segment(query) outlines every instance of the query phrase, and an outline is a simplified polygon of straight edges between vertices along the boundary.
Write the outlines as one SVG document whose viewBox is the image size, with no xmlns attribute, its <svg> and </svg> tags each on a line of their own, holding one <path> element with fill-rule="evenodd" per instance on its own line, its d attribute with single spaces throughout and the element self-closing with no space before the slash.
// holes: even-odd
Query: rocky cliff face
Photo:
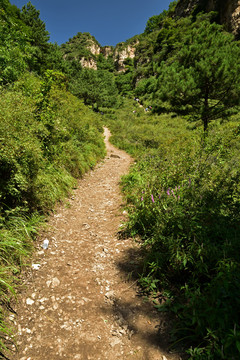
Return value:
<svg viewBox="0 0 240 360">
<path fill-rule="evenodd" d="M 81 58 L 80 62 L 83 67 L 91 68 L 93 69 L 97 69 L 97 63 L 95 59 L 95 56 L 100 54 L 101 53 L 106 59 L 110 56 L 112 56 L 116 64 L 116 68 L 117 68 L 119 72 L 121 72 L 125 71 L 125 67 L 124 62 L 127 58 L 134 58 L 135 56 L 135 52 L 138 42 L 134 42 L 136 43 L 129 45 L 125 45 L 125 43 L 121 43 L 116 45 L 115 49 L 113 46 L 107 46 L 101 47 L 94 43 L 88 45 L 87 48 L 94 56 L 93 57 L 89 59 Z"/>
<path fill-rule="evenodd" d="M 136 50 L 139 41 L 136 36 L 125 43 L 120 43 L 115 46 L 117 47 L 109 46 L 100 47 L 100 45 L 94 37 L 88 33 L 79 33 L 62 46 L 64 59 L 71 57 L 80 62 L 83 67 L 94 69 L 97 69 L 97 57 L 100 53 L 106 58 L 111 56 L 115 62 L 117 70 L 121 72 L 125 71 L 124 61 L 128 58 L 133 58 L 137 55 Z M 175 17 L 183 17 L 188 16 L 192 13 L 216 11 L 218 14 L 218 22 L 225 25 L 226 30 L 233 32 L 236 37 L 240 39 L 240 0 L 179 0 L 176 6 L 175 13 Z"/>
<path fill-rule="evenodd" d="M 126 43 L 120 43 L 116 45 L 116 47 L 111 46 L 107 46 L 101 47 L 95 38 L 91 34 L 87 33 L 79 33 L 71 39 L 65 44 L 62 45 L 62 50 L 64 59 L 73 59 L 79 62 L 84 68 L 88 68 L 97 70 L 97 63 L 98 57 L 101 53 L 106 59 L 111 56 L 116 64 L 116 68 L 120 71 L 124 71 L 125 69 L 124 61 L 128 58 L 134 58 L 135 54 L 135 50 L 138 43 L 137 39 L 130 40 Z"/>
<path fill-rule="evenodd" d="M 240 0 L 179 0 L 177 5 L 175 11 L 176 16 L 181 17 L 190 15 L 194 11 L 205 11 L 203 12 L 217 11 L 219 15 L 219 22 L 225 25 L 228 31 L 232 31 L 235 35 L 239 36 L 240 32 Z"/>
<path fill-rule="evenodd" d="M 117 63 L 117 68 L 119 72 L 125 71 L 125 67 L 124 62 L 127 58 L 134 58 L 135 56 L 136 47 L 139 42 L 137 41 L 132 44 L 126 45 L 123 43 L 118 44 L 113 54 L 114 56 L 114 58 Z"/>
<path fill-rule="evenodd" d="M 81 65 L 82 67 L 92 69 L 97 70 L 97 64 L 95 60 L 96 59 L 90 58 L 91 59 L 87 59 L 83 57 L 80 60 Z"/>
<path fill-rule="evenodd" d="M 86 48 L 94 57 L 87 58 L 83 57 L 80 60 L 80 62 L 82 66 L 83 67 L 92 69 L 97 70 L 97 63 L 95 59 L 95 56 L 99 55 L 101 52 L 101 48 L 97 43 L 92 40 L 89 40 L 87 45 Z"/>
<path fill-rule="evenodd" d="M 101 48 L 101 52 L 105 58 L 106 58 L 113 55 L 114 51 L 114 47 L 112 46 L 105 46 Z"/>
</svg>

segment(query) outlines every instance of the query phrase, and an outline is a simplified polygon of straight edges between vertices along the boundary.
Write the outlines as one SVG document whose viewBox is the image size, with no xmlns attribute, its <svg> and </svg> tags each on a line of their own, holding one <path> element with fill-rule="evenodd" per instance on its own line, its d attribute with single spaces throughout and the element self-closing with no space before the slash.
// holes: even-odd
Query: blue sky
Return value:
<svg viewBox="0 0 240 360">
<path fill-rule="evenodd" d="M 132 37 L 143 32 L 147 21 L 151 16 L 160 14 L 163 10 L 167 10 L 171 0 L 122 0 L 118 1 L 110 0 L 37 0 L 31 0 L 31 2 L 40 12 L 40 18 L 45 22 L 47 31 L 50 33 L 50 42 L 56 42 L 60 45 L 67 41 L 79 32 L 90 32 L 102 46 L 107 45 L 115 45 Z M 28 2 L 28 0 L 10 0 L 10 2 L 20 8 Z"/>
</svg>

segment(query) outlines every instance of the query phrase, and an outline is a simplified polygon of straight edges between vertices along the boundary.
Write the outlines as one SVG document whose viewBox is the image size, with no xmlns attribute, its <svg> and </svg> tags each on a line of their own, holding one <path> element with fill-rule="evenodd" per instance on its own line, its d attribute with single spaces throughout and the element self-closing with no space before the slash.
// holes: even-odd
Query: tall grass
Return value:
<svg viewBox="0 0 240 360">
<path fill-rule="evenodd" d="M 112 140 L 121 147 L 134 154 L 137 160 L 129 175 L 123 177 L 122 184 L 129 206 L 129 219 L 126 230 L 134 236 L 141 236 L 144 250 L 144 267 L 139 281 L 146 291 L 156 295 L 156 306 L 159 311 L 171 311 L 175 318 L 172 336 L 175 344 L 183 343 L 190 359 L 238 359 L 240 355 L 240 284 L 240 244 L 239 240 L 240 226 L 240 190 L 239 181 L 240 177 L 239 164 L 240 156 L 238 115 L 227 123 L 216 123 L 211 126 L 207 139 L 202 138 L 201 129 L 192 130 L 186 120 L 170 115 L 156 116 L 144 113 L 141 108 L 135 113 L 131 112 L 135 105 L 133 101 L 127 101 L 125 106 L 108 121 L 114 135 Z M 157 299 L 165 294 L 168 298 L 164 305 L 158 303 Z"/>
</svg>

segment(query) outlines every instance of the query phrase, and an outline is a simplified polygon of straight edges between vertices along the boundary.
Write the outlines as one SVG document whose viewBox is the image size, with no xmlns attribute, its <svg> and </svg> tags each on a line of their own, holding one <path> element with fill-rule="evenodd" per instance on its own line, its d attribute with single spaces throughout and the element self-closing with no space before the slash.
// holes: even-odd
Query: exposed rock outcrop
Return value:
<svg viewBox="0 0 240 360">
<path fill-rule="evenodd" d="M 139 42 L 137 40 L 134 44 L 128 45 L 127 46 L 123 43 L 118 44 L 114 52 L 114 57 L 117 64 L 118 71 L 125 71 L 125 67 L 124 62 L 127 58 L 129 58 L 133 59 L 135 56 L 136 47 Z"/>
<path fill-rule="evenodd" d="M 116 45 L 116 47 L 111 46 L 107 46 L 101 47 L 95 38 L 89 33 L 83 33 L 79 32 L 77 35 L 72 38 L 66 43 L 62 45 L 63 59 L 73 59 L 79 62 L 84 68 L 97 69 L 97 63 L 98 57 L 101 53 L 106 59 L 111 56 L 116 64 L 116 68 L 119 71 L 124 71 L 125 69 L 124 61 L 128 58 L 134 58 L 135 54 L 136 47 L 139 41 L 135 39 L 128 40 L 127 44 L 123 42 Z"/>
<path fill-rule="evenodd" d="M 93 40 L 89 40 L 88 45 L 86 47 L 92 54 L 96 56 L 97 55 L 99 55 L 101 51 L 101 47 L 95 42 Z"/>
<path fill-rule="evenodd" d="M 107 58 L 108 57 L 113 55 L 114 51 L 114 47 L 112 46 L 105 46 L 101 48 L 101 52 L 103 55 L 103 56 Z"/>
<path fill-rule="evenodd" d="M 83 67 L 94 69 L 96 70 L 98 57 L 101 53 L 106 59 L 112 57 L 116 66 L 115 68 L 120 72 L 124 72 L 126 70 L 125 61 L 127 59 L 139 58 L 139 48 L 138 53 L 136 52 L 139 41 L 137 36 L 130 39 L 125 42 L 120 43 L 115 46 L 106 46 L 102 47 L 93 36 L 88 33 L 79 33 L 71 39 L 67 43 L 62 45 L 64 59 L 71 58 L 80 62 Z M 233 32 L 236 37 L 240 39 L 240 0 L 179 0 L 175 9 L 175 17 L 186 17 L 193 13 L 214 11 L 217 12 L 217 20 L 219 23 L 224 25 L 226 30 Z M 144 62 L 149 61 L 145 56 Z M 140 59 L 139 62 L 144 61 Z"/>
<path fill-rule="evenodd" d="M 97 61 L 96 63 L 95 59 L 91 58 L 87 59 L 83 57 L 80 60 L 81 65 L 82 67 L 92 69 L 97 70 Z"/>
</svg>

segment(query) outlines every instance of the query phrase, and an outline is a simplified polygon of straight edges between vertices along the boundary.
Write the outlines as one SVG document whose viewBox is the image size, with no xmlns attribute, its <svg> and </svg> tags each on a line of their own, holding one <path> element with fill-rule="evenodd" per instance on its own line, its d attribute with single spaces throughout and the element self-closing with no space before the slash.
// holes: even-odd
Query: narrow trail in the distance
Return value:
<svg viewBox="0 0 240 360">
<path fill-rule="evenodd" d="M 105 128 L 105 141 L 107 149 L 107 157 L 95 169 L 84 176 L 67 205 L 61 205 L 50 219 L 48 229 L 39 240 L 38 250 L 33 257 L 33 266 L 27 279 L 25 288 L 19 296 L 16 316 L 11 315 L 11 321 L 16 325 L 18 350 L 12 354 L 11 360 L 90 360 L 140 359 L 145 360 L 177 360 L 181 357 L 166 352 L 166 326 L 161 316 L 147 300 L 137 294 L 135 279 L 131 276 L 139 246 L 131 239 L 119 239 L 117 235 L 121 223 L 124 219 L 119 183 L 122 175 L 127 173 L 133 161 L 129 155 L 111 145 L 108 140 L 110 135 L 109 130 Z M 47 251 L 40 248 L 44 238 L 50 239 Z"/>
</svg>

